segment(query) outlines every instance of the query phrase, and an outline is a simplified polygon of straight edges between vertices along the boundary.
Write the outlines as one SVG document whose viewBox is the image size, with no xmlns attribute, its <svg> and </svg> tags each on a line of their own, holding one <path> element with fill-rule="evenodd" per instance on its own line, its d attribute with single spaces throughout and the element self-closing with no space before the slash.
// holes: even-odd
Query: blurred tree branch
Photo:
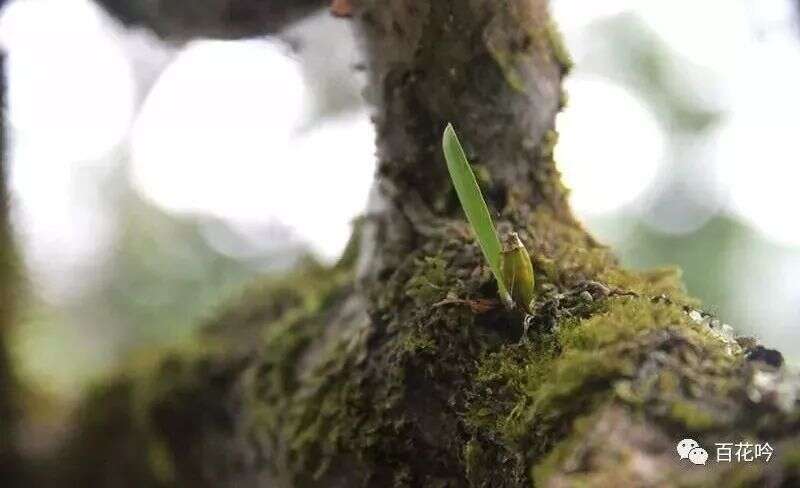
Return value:
<svg viewBox="0 0 800 488">
<path fill-rule="evenodd" d="M 232 39 L 277 33 L 292 23 L 320 9 L 327 4 L 329 0 L 98 0 L 96 1 L 127 26 L 139 26 L 149 28 L 163 38 L 182 41 L 200 37 Z"/>
<path fill-rule="evenodd" d="M 5 114 L 7 89 L 6 76 L 6 55 L 0 52 L 0 478 L 10 486 L 22 486 L 22 471 L 17 443 L 17 433 L 20 415 L 20 389 L 15 375 L 8 342 L 10 330 L 15 321 L 18 290 L 17 262 L 16 253 L 9 215 L 9 199 L 7 167 L 7 149 L 6 118 Z"/>
</svg>

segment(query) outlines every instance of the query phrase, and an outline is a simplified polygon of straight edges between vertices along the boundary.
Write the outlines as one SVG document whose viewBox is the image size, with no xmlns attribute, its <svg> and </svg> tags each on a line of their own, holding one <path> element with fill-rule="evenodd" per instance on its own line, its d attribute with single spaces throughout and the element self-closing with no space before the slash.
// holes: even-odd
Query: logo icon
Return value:
<svg viewBox="0 0 800 488">
<path fill-rule="evenodd" d="M 687 459 L 692 463 L 696 465 L 705 465 L 709 456 L 707 451 L 699 445 L 697 441 L 688 438 L 680 441 L 676 447 L 677 452 L 681 459 Z"/>
</svg>

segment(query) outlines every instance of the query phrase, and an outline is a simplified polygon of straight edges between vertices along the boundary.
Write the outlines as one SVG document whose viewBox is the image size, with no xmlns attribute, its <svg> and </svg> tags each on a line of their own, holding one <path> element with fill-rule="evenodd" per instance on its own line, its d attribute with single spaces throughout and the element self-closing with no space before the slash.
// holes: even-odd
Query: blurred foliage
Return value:
<svg viewBox="0 0 800 488">
<path fill-rule="evenodd" d="M 234 242 L 242 239 L 223 222 L 208 216 L 190 216 L 172 215 L 145 201 L 132 188 L 121 170 L 106 183 L 107 203 L 113 206 L 117 231 L 109 254 L 95 265 L 95 275 L 76 276 L 76 285 L 82 284 L 80 294 L 63 302 L 50 303 L 34 296 L 23 325 L 18 332 L 18 355 L 23 365 L 23 370 L 46 390 L 66 393 L 82 386 L 87 379 L 104 373 L 117 362 L 136 351 L 186 341 L 214 307 L 258 275 L 291 267 L 305 251 L 295 244 L 280 243 L 243 255 L 225 254 L 210 243 L 215 240 Z"/>
<path fill-rule="evenodd" d="M 721 108 L 706 105 L 705 101 L 712 97 L 698 98 L 698 94 L 715 91 L 712 73 L 706 68 L 693 63 L 676 52 L 663 40 L 638 16 L 632 13 L 623 13 L 594 23 L 587 28 L 585 44 L 589 49 L 581 59 L 579 66 L 582 71 L 594 73 L 608 78 L 632 91 L 650 106 L 659 121 L 668 129 L 694 132 L 705 130 L 721 118 Z"/>
</svg>

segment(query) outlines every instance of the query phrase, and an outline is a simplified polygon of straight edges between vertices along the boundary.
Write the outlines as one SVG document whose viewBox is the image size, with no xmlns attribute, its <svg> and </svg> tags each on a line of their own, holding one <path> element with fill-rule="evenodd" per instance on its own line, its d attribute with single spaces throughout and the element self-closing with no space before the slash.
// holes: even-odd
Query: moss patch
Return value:
<svg viewBox="0 0 800 488">
<path fill-rule="evenodd" d="M 536 311 L 526 336 L 520 314 L 495 304 L 476 314 L 469 303 L 496 301 L 497 289 L 475 241 L 455 222 L 442 226 L 440 233 L 406 256 L 375 294 L 367 315 L 348 319 L 347 304 L 353 298 L 350 271 L 340 268 L 309 268 L 300 280 L 282 279 L 252 288 L 232 309 L 222 309 L 206 337 L 213 346 L 168 355 L 148 378 L 133 384 L 136 425 L 143 425 L 142 452 L 147 472 L 157 482 L 235 479 L 239 472 L 271 472 L 285 486 L 330 486 L 345 478 L 353 486 L 523 486 L 558 475 L 592 424 L 586 418 L 610 405 L 637 418 L 654 420 L 670 434 L 710 439 L 733 426 L 756 437 L 780 419 L 772 414 L 767 426 L 741 427 L 754 413 L 745 401 L 749 389 L 746 355 L 731 349 L 708 324 L 691 315 L 677 273 L 664 271 L 637 273 L 618 271 L 612 253 L 595 243 L 579 226 L 562 222 L 553 211 L 541 207 L 532 213 L 506 212 L 498 227 L 515 227 L 535 257 L 538 280 Z M 215 340 L 225 330 L 238 331 L 237 339 Z"/>
</svg>

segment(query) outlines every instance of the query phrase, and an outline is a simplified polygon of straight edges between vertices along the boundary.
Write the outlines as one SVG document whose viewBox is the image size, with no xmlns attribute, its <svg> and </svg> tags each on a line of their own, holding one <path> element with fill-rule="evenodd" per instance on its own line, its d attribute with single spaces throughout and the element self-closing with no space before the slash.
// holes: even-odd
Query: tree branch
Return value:
<svg viewBox="0 0 800 488">
<path fill-rule="evenodd" d="M 96 0 L 105 8 L 126 25 L 147 27 L 163 38 L 174 40 L 188 40 L 201 37 L 232 39 L 278 33 L 289 25 L 318 10 L 327 4 L 330 0 Z"/>
<path fill-rule="evenodd" d="M 396 2 L 385 3 L 366 0 L 355 5 L 368 56 L 370 83 L 366 96 L 374 104 L 379 162 L 376 198 L 382 211 L 372 213 L 366 238 L 381 235 L 376 245 L 365 243 L 362 267 L 366 287 L 371 289 L 376 279 L 398 265 L 397 258 L 409 252 L 408 245 L 416 245 L 422 220 L 446 217 L 462 217 L 451 188 L 441 150 L 441 136 L 446 123 L 452 122 L 466 145 L 470 160 L 478 165 L 488 202 L 495 212 L 516 207 L 514 202 L 524 202 L 527 208 L 544 205 L 566 220 L 572 219 L 550 150 L 555 142 L 554 122 L 562 103 L 561 79 L 572 64 L 550 19 L 546 0 L 499 2 L 488 0 L 474 2 L 452 1 Z M 416 221 L 404 232 L 398 222 Z"/>
</svg>

